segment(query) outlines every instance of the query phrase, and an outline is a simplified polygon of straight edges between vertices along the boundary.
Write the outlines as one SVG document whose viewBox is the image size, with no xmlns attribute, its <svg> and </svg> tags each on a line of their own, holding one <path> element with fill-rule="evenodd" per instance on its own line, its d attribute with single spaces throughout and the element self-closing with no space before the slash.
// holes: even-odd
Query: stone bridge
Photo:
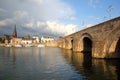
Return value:
<svg viewBox="0 0 120 80">
<path fill-rule="evenodd" d="M 120 17 L 113 19 L 99 24 L 88 28 L 77 32 L 72 34 L 59 39 L 54 42 L 50 42 L 45 45 L 49 46 L 55 46 L 66 49 L 70 49 L 76 52 L 91 52 L 91 56 L 94 58 L 120 58 Z"/>
</svg>

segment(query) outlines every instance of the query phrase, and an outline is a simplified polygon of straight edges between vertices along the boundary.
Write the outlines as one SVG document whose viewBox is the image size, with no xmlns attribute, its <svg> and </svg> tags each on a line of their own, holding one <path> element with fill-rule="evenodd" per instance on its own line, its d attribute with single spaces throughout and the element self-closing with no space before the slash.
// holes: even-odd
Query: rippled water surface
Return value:
<svg viewBox="0 0 120 80">
<path fill-rule="evenodd" d="M 120 80 L 120 60 L 108 60 L 92 59 L 87 56 L 86 57 L 84 53 L 74 53 L 70 50 L 65 50 L 57 48 L 39 48 L 35 47 L 25 48 L 18 48 L 12 47 L 10 48 L 0 47 L 0 80 Z"/>
</svg>

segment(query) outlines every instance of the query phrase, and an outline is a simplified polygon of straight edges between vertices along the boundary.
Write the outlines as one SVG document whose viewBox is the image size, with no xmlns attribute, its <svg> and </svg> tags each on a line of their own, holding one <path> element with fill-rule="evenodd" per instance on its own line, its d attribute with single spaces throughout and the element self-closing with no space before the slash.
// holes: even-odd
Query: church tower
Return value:
<svg viewBox="0 0 120 80">
<path fill-rule="evenodd" d="M 16 25 L 15 25 L 13 33 L 13 37 L 17 37 Z"/>
</svg>

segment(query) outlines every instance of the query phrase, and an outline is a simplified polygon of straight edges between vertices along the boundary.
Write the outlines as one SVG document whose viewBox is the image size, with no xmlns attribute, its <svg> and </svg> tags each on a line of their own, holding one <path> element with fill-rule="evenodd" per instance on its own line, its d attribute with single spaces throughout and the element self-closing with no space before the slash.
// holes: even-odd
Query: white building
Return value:
<svg viewBox="0 0 120 80">
<path fill-rule="evenodd" d="M 36 35 L 32 37 L 33 39 L 33 43 L 39 43 L 40 41 L 38 36 Z"/>
<path fill-rule="evenodd" d="M 31 39 L 22 39 L 21 44 L 27 45 L 28 44 L 32 44 L 33 40 Z"/>
<path fill-rule="evenodd" d="M 54 38 L 52 37 L 46 36 L 42 36 L 41 39 L 41 43 L 49 42 L 54 41 Z"/>
</svg>

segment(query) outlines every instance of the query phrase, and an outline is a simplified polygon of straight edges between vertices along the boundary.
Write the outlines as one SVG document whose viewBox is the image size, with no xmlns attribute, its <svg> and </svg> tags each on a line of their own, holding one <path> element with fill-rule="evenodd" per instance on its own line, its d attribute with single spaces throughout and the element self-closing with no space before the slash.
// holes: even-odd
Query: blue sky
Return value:
<svg viewBox="0 0 120 80">
<path fill-rule="evenodd" d="M 68 2 L 72 7 L 75 11 L 75 17 L 77 18 L 75 22 L 77 25 L 84 25 L 84 26 L 89 24 L 93 25 L 98 24 L 107 20 L 120 16 L 120 8 L 119 10 L 120 4 L 119 6 L 120 0 L 66 0 L 66 2 Z M 111 6 L 115 9 L 110 10 L 112 11 L 107 12 L 107 11 L 110 7 Z M 80 29 L 83 27 L 79 26 L 79 30 Z M 108 15 L 111 14 L 111 17 Z"/>
<path fill-rule="evenodd" d="M 12 34 L 13 29 L 15 24 L 17 25 L 17 29 L 18 33 L 19 36 L 32 35 L 44 35 L 57 37 L 61 36 L 65 36 L 75 32 L 86 28 L 100 23 L 116 17 L 119 17 L 120 15 L 120 4 L 119 6 L 120 0 L 0 0 L 0 33 L 1 35 L 6 34 Z M 111 14 L 111 18 L 110 16 Z"/>
</svg>

